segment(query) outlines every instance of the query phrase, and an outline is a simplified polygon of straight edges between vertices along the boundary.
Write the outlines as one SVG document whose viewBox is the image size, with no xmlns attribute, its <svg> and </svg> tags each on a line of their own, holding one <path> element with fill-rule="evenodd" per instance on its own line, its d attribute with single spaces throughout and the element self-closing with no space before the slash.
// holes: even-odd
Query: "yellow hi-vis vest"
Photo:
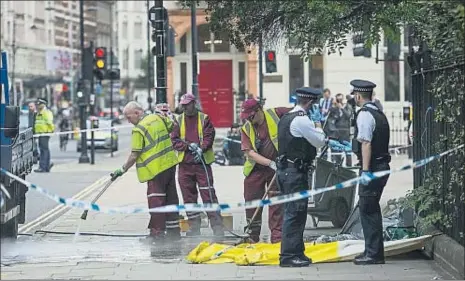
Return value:
<svg viewBox="0 0 465 281">
<path fill-rule="evenodd" d="M 280 119 L 276 113 L 274 109 L 268 109 L 264 111 L 265 118 L 267 125 L 269 135 L 272 142 L 276 150 L 278 150 L 278 124 Z M 247 121 L 242 127 L 242 129 L 249 138 L 252 145 L 254 151 L 258 153 L 255 142 L 256 142 L 256 135 L 255 130 L 251 122 Z M 247 157 L 243 170 L 243 174 L 247 177 L 252 171 L 255 165 L 255 161 Z"/>
<path fill-rule="evenodd" d="M 49 133 L 53 133 L 55 129 L 55 126 L 53 122 L 53 113 L 45 107 L 44 109 L 36 114 L 36 116 L 34 126 L 34 133 L 39 134 Z"/>
<path fill-rule="evenodd" d="M 138 178 L 141 183 L 146 182 L 152 179 L 162 172 L 178 164 L 177 158 L 170 137 L 166 123 L 172 122 L 171 121 L 155 114 L 151 114 L 142 118 L 138 124 L 133 128 L 132 132 L 139 132 L 143 137 L 145 145 L 136 161 L 136 165 Z"/>
<path fill-rule="evenodd" d="M 200 145 L 203 141 L 203 128 L 204 122 L 208 115 L 205 114 L 201 112 L 198 112 L 198 132 Z M 185 141 L 186 130 L 185 123 L 185 115 L 183 112 L 178 118 L 178 122 L 180 129 L 180 139 L 184 141 Z M 205 152 L 204 151 L 203 155 L 205 162 L 205 164 L 210 164 L 214 162 L 215 161 L 215 157 L 212 147 Z M 178 161 L 181 162 L 183 161 L 185 153 L 185 151 L 178 151 Z"/>
</svg>

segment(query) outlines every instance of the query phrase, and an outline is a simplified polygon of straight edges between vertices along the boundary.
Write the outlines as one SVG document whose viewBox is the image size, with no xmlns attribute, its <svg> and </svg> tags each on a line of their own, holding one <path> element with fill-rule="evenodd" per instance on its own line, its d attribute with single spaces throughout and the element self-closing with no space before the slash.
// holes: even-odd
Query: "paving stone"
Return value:
<svg viewBox="0 0 465 281">
<path fill-rule="evenodd" d="M 114 275 L 115 271 L 115 267 L 109 268 L 83 268 L 75 267 L 70 271 L 70 275 L 79 276 L 109 276 Z"/>
<path fill-rule="evenodd" d="M 76 271 L 78 269 L 84 269 L 103 268 L 115 268 L 119 267 L 119 263 L 98 262 L 97 262 L 78 262 L 76 268 L 75 266 Z"/>
</svg>

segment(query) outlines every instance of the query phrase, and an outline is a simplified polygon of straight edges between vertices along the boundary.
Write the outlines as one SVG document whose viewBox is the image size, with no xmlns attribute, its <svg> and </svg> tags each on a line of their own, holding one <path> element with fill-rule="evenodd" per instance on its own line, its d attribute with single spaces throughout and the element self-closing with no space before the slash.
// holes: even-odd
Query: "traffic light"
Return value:
<svg viewBox="0 0 465 281">
<path fill-rule="evenodd" d="M 274 51 L 265 51 L 265 59 L 266 73 L 272 73 L 277 72 L 276 56 L 276 52 Z"/>
<path fill-rule="evenodd" d="M 120 80 L 120 69 L 112 68 L 107 72 L 107 79 L 112 80 Z"/>
<path fill-rule="evenodd" d="M 107 55 L 107 51 L 105 47 L 99 47 L 95 49 L 94 54 L 94 73 L 96 77 L 100 80 L 104 79 L 106 75 L 107 65 L 107 58 L 106 60 Z"/>
<path fill-rule="evenodd" d="M 365 47 L 365 39 L 366 39 L 363 32 L 358 32 L 354 34 L 353 34 L 352 38 L 353 46 L 353 53 L 354 57 L 358 57 L 362 56 L 368 58 L 372 57 L 371 56 L 371 49 Z"/>
</svg>

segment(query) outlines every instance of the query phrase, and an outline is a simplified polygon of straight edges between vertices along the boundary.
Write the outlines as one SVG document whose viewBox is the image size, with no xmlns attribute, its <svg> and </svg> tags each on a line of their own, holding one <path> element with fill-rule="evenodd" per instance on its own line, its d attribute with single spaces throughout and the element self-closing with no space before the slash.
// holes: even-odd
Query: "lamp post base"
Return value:
<svg viewBox="0 0 465 281">
<path fill-rule="evenodd" d="M 82 155 L 79 157 L 79 161 L 80 165 L 82 163 L 90 163 L 90 159 L 89 159 L 88 155 L 84 154 L 85 155 L 80 154 Z"/>
</svg>

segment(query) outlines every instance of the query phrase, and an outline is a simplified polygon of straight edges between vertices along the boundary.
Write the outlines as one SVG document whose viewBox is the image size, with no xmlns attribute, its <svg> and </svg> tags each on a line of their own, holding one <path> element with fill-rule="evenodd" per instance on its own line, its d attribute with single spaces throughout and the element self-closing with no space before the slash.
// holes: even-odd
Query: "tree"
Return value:
<svg viewBox="0 0 465 281">
<path fill-rule="evenodd" d="M 292 1 L 272 0 L 268 1 L 224 0 L 206 0 L 208 20 L 213 31 L 222 31 L 230 35 L 231 42 L 238 47 L 257 45 L 262 36 L 264 44 L 283 44 L 278 38 L 285 40 L 292 38 L 293 43 L 302 50 L 302 55 L 306 57 L 316 51 L 321 52 L 325 50 L 329 53 L 336 53 L 346 46 L 346 36 L 353 31 L 364 31 L 366 35 L 366 42 L 367 47 L 380 41 L 380 30 L 389 38 L 398 41 L 401 27 L 405 24 L 419 21 L 424 17 L 420 9 L 422 2 L 395 0 L 379 1 L 365 0 L 359 1 L 337 0 L 330 1 L 316 0 L 296 0 Z M 184 5 L 190 5 L 191 1 L 183 0 Z"/>
<path fill-rule="evenodd" d="M 434 110 L 434 126 L 447 127 L 449 132 L 440 136 L 440 141 L 432 146 L 438 147 L 433 152 L 438 153 L 444 151 L 444 142 L 450 147 L 462 144 L 465 137 L 465 125 L 456 120 L 464 120 L 465 108 L 464 70 L 465 14 L 465 1 L 431 1 L 387 0 L 383 1 L 363 0 L 356 1 L 348 0 L 297 0 L 289 1 L 277 0 L 259 1 L 237 0 L 206 0 L 207 17 L 213 32 L 221 31 L 230 36 L 230 41 L 239 48 L 258 44 L 262 37 L 265 44 L 281 44 L 292 39 L 294 45 L 301 49 L 303 57 L 308 57 L 316 51 L 321 52 L 336 53 L 346 46 L 347 34 L 356 31 L 363 31 L 366 47 L 380 42 L 381 31 L 389 40 L 398 41 L 401 29 L 408 25 L 412 26 L 417 45 L 425 45 L 431 52 L 431 68 L 441 68 L 452 65 L 453 72 L 444 71 L 428 82 L 432 89 L 426 89 L 438 100 Z M 465 188 L 463 184 L 465 180 L 465 153 L 463 149 L 454 155 L 454 165 L 450 165 L 450 178 L 445 180 L 440 169 L 434 170 L 422 186 L 418 186 L 408 198 L 427 222 L 435 224 L 443 230 L 460 227 L 457 222 L 463 215 L 463 203 L 465 199 Z M 182 0 L 183 5 L 189 6 L 194 1 Z M 465 245 L 463 231 L 459 242 Z M 420 138 L 421 132 L 416 132 Z"/>
</svg>

